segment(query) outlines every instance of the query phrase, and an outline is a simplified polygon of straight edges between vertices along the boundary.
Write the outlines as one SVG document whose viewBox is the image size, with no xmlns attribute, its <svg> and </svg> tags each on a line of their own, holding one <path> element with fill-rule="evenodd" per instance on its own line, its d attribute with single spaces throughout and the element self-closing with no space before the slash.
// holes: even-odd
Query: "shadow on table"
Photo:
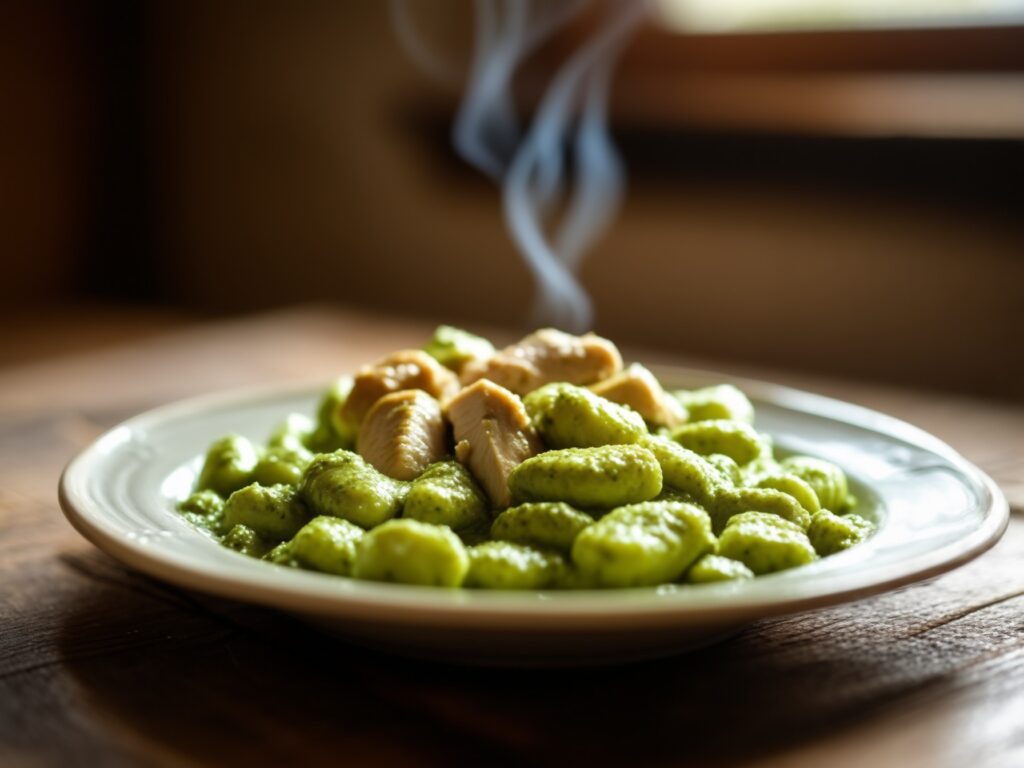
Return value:
<svg viewBox="0 0 1024 768">
<path fill-rule="evenodd" d="M 894 680 L 877 652 L 877 640 L 823 620 L 812 626 L 797 618 L 763 622 L 718 645 L 670 659 L 626 666 L 564 670 L 507 670 L 458 667 L 405 660 L 349 645 L 277 613 L 182 592 L 126 571 L 99 553 L 64 557 L 64 563 L 96 584 L 68 612 L 58 640 L 63 661 L 88 708 L 89 728 L 104 749 L 127 756 L 205 764 L 482 764 L 647 764 L 676 761 L 723 764 L 772 753 L 849 724 L 924 687 L 917 679 Z"/>
</svg>

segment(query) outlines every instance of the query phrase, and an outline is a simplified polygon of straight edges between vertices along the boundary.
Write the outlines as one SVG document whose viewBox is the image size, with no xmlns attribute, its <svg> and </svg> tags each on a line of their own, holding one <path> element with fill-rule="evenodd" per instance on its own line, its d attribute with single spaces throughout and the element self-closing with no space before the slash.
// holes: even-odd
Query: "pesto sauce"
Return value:
<svg viewBox="0 0 1024 768">
<path fill-rule="evenodd" d="M 314 417 L 291 413 L 260 448 L 239 435 L 228 435 L 209 446 L 194 493 L 177 505 L 181 516 L 232 550 L 276 565 L 362 579 L 449 588 L 498 589 L 591 589 L 742 580 L 806 564 L 860 544 L 874 533 L 874 523 L 853 512 L 847 479 L 841 467 L 810 455 L 775 459 L 770 438 L 753 429 L 754 411 L 744 393 L 729 385 L 661 394 L 675 399 L 690 413 L 687 423 L 651 434 L 640 415 L 583 387 L 563 382 L 548 383 L 525 396 L 525 407 L 545 449 L 511 469 L 507 480 L 515 506 L 494 510 L 469 469 L 451 458 L 436 462 L 410 482 L 384 476 L 353 450 L 357 433 L 339 417 L 353 380 L 343 376 L 325 390 Z M 454 371 L 496 353 L 489 341 L 444 325 L 425 350 Z"/>
</svg>

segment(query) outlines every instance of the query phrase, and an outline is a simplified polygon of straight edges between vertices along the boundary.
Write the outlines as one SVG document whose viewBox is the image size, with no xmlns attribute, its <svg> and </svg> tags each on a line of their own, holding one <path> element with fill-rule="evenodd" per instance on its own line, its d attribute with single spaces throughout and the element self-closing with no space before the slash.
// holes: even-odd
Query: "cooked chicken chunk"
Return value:
<svg viewBox="0 0 1024 768">
<path fill-rule="evenodd" d="M 666 393 L 657 379 L 647 368 L 638 364 L 632 364 L 626 369 L 615 375 L 588 387 L 595 393 L 613 402 L 630 407 L 651 424 L 666 426 L 674 426 L 685 421 L 685 412 L 677 399 Z"/>
<path fill-rule="evenodd" d="M 428 354 L 420 350 L 399 350 L 369 366 L 365 366 L 356 374 L 351 391 L 341 409 L 341 417 L 344 422 L 358 429 L 369 410 L 383 395 L 402 390 L 415 389 L 422 390 L 442 402 L 456 392 L 459 386 L 457 377 Z"/>
<path fill-rule="evenodd" d="M 546 383 L 560 381 L 581 385 L 588 385 L 613 375 L 622 369 L 622 361 L 619 351 L 610 341 L 590 333 L 580 336 L 573 336 L 551 328 L 539 330 L 484 360 L 470 362 L 464 367 L 461 377 L 464 385 L 482 379 L 488 379 L 517 394 L 524 395 Z"/>
<path fill-rule="evenodd" d="M 456 458 L 468 467 L 495 507 L 506 507 L 512 502 L 507 477 L 521 462 L 539 452 L 542 447 L 520 399 L 510 391 L 488 380 L 481 380 L 465 388 L 446 405 L 446 414 L 453 427 L 456 444 Z"/>
<path fill-rule="evenodd" d="M 418 477 L 430 464 L 444 457 L 446 445 L 446 427 L 438 401 L 422 390 L 410 389 L 391 393 L 378 399 L 364 419 L 358 438 L 358 451 L 363 458 L 382 473 L 399 480 L 411 480 Z"/>
</svg>

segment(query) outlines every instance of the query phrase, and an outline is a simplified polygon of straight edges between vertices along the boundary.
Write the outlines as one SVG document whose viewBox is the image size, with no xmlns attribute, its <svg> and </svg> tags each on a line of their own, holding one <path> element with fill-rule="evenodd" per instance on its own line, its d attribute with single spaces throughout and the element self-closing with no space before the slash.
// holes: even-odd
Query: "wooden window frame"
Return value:
<svg viewBox="0 0 1024 768">
<path fill-rule="evenodd" d="M 1024 139 L 1024 26 L 859 29 L 709 34 L 688 34 L 652 23 L 640 31 L 630 46 L 617 73 L 613 113 L 616 120 L 657 127 L 715 131 L 826 135 L 938 137 Z"/>
</svg>

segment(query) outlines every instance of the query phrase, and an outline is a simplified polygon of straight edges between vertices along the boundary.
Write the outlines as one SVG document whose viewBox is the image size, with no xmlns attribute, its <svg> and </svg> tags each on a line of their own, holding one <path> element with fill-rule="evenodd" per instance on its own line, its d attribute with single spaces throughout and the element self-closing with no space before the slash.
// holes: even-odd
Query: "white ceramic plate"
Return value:
<svg viewBox="0 0 1024 768">
<path fill-rule="evenodd" d="M 878 522 L 879 532 L 863 545 L 803 567 L 745 582 L 608 591 L 499 593 L 371 583 L 270 565 L 228 550 L 188 524 L 175 511 L 175 502 L 189 494 L 207 444 L 232 431 L 260 442 L 289 411 L 312 413 L 321 387 L 274 388 L 201 397 L 146 412 L 108 431 L 69 464 L 60 482 L 60 504 L 71 523 L 96 546 L 127 565 L 180 586 L 271 607 L 303 616 L 355 641 L 408 654 L 465 662 L 538 665 L 613 662 L 674 653 L 711 641 L 757 619 L 854 600 L 947 571 L 981 553 L 997 541 L 1007 526 L 1008 504 L 993 482 L 940 440 L 908 424 L 867 409 L 783 387 L 732 378 L 755 402 L 758 429 L 770 433 L 782 451 L 812 454 L 836 462 L 846 470 L 864 511 Z M 655 371 L 666 385 L 691 388 L 728 379 L 703 372 L 661 367 Z"/>
</svg>

